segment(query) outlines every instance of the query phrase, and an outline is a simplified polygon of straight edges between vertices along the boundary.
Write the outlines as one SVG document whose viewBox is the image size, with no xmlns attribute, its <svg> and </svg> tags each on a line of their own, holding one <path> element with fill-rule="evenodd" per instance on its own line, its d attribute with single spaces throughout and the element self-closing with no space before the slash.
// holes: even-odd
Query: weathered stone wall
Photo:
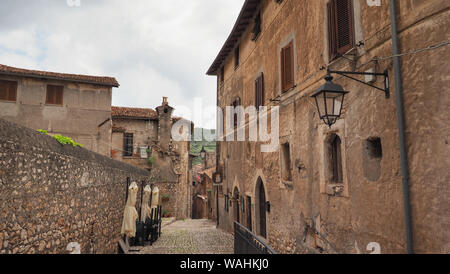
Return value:
<svg viewBox="0 0 450 274">
<path fill-rule="evenodd" d="M 148 181 L 148 172 L 84 149 L 61 145 L 54 139 L 34 131 L 0 119 L 0 253 L 67 253 L 66 247 L 69 242 L 78 242 L 81 246 L 82 253 L 116 253 L 122 222 L 126 191 L 126 178 L 129 177 L 141 187 L 142 180 Z M 140 204 L 138 195 L 137 209 Z"/>
<path fill-rule="evenodd" d="M 375 56 L 390 56 L 392 52 L 390 36 L 389 1 L 382 1 L 382 7 L 369 7 L 365 0 L 353 1 L 355 21 L 355 41 L 364 41 L 365 45 L 354 49 L 347 57 L 356 61 L 340 58 L 332 62 L 328 58 L 327 1 L 285 0 L 280 5 L 273 1 L 262 1 L 262 31 L 256 42 L 250 41 L 252 24 L 240 41 L 240 66 L 234 69 L 234 57 L 232 53 L 225 62 L 225 80 L 222 85 L 218 79 L 219 107 L 229 106 L 237 95 L 241 97 L 242 105 L 246 107 L 254 104 L 254 80 L 260 71 L 264 72 L 265 88 L 265 105 L 280 105 L 280 142 L 290 142 L 292 182 L 281 180 L 280 167 L 280 152 L 260 153 L 255 143 L 241 142 L 221 142 L 219 163 L 225 171 L 224 177 L 223 194 L 230 194 L 236 186 L 240 193 L 252 197 L 253 230 L 257 224 L 256 183 L 259 177 L 263 181 L 267 199 L 271 204 L 271 211 L 267 215 L 267 240 L 277 251 L 285 253 L 368 253 L 366 247 L 370 242 L 380 243 L 382 253 L 405 253 L 405 232 L 395 97 L 394 76 L 391 58 L 378 63 L 368 62 Z M 449 67 L 446 61 L 450 55 L 449 46 L 402 57 L 407 146 L 408 150 L 411 184 L 411 197 L 415 251 L 419 253 L 450 253 L 449 219 L 450 203 L 448 136 L 450 132 L 447 120 L 450 115 L 448 88 Z M 447 40 L 450 24 L 449 2 L 441 0 L 426 1 L 398 0 L 401 53 L 423 48 Z M 350 91 L 346 98 L 342 119 L 330 129 L 319 120 L 316 106 L 310 95 L 322 84 L 325 72 L 318 69 L 322 66 L 329 66 L 331 70 L 364 71 L 371 68 L 379 72 L 389 69 L 391 98 L 387 100 L 382 92 L 341 77 L 335 77 L 334 81 Z M 327 141 L 332 133 L 341 137 L 344 179 L 344 193 L 337 196 L 326 194 L 327 175 Z M 290 91 L 282 94 L 280 88 L 280 48 L 292 40 L 294 44 L 295 79 L 296 87 Z M 375 171 L 367 169 L 366 141 L 375 137 L 381 138 L 382 154 Z M 224 211 L 224 196 L 219 197 L 219 227 L 232 231 L 233 210 Z M 375 85 L 382 86 L 382 79 L 378 78 Z M 280 103 L 274 103 L 270 99 L 280 99 Z"/>
</svg>

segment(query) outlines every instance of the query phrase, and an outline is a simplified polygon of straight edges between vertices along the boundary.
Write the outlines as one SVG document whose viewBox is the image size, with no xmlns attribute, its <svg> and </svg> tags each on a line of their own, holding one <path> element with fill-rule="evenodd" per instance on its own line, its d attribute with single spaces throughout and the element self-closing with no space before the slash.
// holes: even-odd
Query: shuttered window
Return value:
<svg viewBox="0 0 450 274">
<path fill-rule="evenodd" d="M 258 112 L 260 106 L 264 106 L 264 99 L 265 101 L 264 94 L 264 74 L 262 73 L 255 81 L 255 106 Z"/>
<path fill-rule="evenodd" d="M 282 90 L 284 92 L 294 87 L 294 61 L 293 42 L 290 42 L 287 46 L 282 49 L 281 54 L 281 60 Z"/>
<path fill-rule="evenodd" d="M 353 15 L 352 0 L 330 0 L 327 5 L 328 13 L 329 44 L 329 49 L 330 61 L 341 55 L 346 53 L 349 50 L 354 47 L 354 30 Z"/>
<path fill-rule="evenodd" d="M 241 105 L 241 101 L 240 97 L 238 97 L 233 101 L 232 105 L 235 110 L 236 108 L 237 107 Z M 238 124 L 238 115 L 235 111 L 234 116 L 234 127 L 236 128 Z"/>
<path fill-rule="evenodd" d="M 16 81 L 12 81 L 0 80 L 0 100 L 11 101 L 16 101 L 17 93 L 17 83 Z"/>
<path fill-rule="evenodd" d="M 259 12 L 255 18 L 254 23 L 253 34 L 252 41 L 255 41 L 258 37 L 261 32 L 261 12 Z"/>
<path fill-rule="evenodd" d="M 59 105 L 63 105 L 63 92 L 64 88 L 63 86 L 47 85 L 46 102 L 46 104 Z"/>
<path fill-rule="evenodd" d="M 133 155 L 133 134 L 127 133 L 124 134 L 123 151 L 123 156 L 128 157 L 134 156 Z"/>
</svg>

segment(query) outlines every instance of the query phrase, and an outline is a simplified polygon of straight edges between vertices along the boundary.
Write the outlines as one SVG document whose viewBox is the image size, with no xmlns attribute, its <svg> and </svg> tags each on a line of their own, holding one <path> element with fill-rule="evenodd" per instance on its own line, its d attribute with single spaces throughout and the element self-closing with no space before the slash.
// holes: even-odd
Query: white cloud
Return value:
<svg viewBox="0 0 450 274">
<path fill-rule="evenodd" d="M 160 104 L 163 96 L 169 96 L 169 101 L 175 108 L 184 106 L 192 109 L 195 96 L 203 98 L 203 106 L 216 105 L 216 79 L 205 74 L 231 30 L 244 0 L 135 0 L 131 1 L 113 0 L 81 1 L 81 7 L 69 7 L 64 1 L 24 0 L 18 1 L 2 0 L 2 8 L 0 12 L 0 63 L 13 66 L 62 72 L 116 77 L 121 85 L 119 89 L 114 89 L 113 98 L 113 105 L 144 107 L 155 107 Z"/>
</svg>

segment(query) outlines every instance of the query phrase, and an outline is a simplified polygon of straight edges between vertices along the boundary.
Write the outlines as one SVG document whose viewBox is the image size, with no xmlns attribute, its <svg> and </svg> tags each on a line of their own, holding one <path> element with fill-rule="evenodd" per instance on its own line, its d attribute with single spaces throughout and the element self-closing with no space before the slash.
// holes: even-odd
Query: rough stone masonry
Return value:
<svg viewBox="0 0 450 274">
<path fill-rule="evenodd" d="M 129 177 L 139 185 L 144 180 L 148 180 L 149 172 L 84 149 L 61 144 L 54 139 L 37 132 L 0 119 L 0 254 L 26 253 L 55 254 L 67 253 L 66 246 L 73 241 L 79 243 L 83 254 L 116 253 L 125 202 L 126 178 Z M 140 205 L 138 194 L 137 208 Z"/>
</svg>

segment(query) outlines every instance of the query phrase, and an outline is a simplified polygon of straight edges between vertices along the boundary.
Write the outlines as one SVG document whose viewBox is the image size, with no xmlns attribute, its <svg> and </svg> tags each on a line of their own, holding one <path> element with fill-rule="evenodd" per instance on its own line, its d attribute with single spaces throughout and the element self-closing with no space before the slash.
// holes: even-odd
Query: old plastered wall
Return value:
<svg viewBox="0 0 450 274">
<path fill-rule="evenodd" d="M 236 96 L 241 96 L 243 106 L 254 105 L 254 76 L 260 71 L 264 71 L 265 85 L 265 105 L 280 105 L 280 142 L 290 142 L 292 182 L 283 182 L 280 175 L 280 151 L 260 154 L 255 143 L 241 142 L 220 142 L 219 166 L 224 170 L 223 193 L 232 192 L 236 185 L 242 193 L 252 197 L 253 228 L 255 228 L 255 185 L 258 178 L 263 178 L 268 200 L 271 204 L 271 212 L 267 214 L 267 241 L 278 251 L 284 253 L 369 253 L 367 247 L 370 242 L 379 243 L 382 253 L 405 253 L 405 234 L 395 97 L 392 58 L 378 63 L 368 62 L 374 57 L 390 56 L 392 52 L 390 36 L 389 1 L 382 1 L 382 7 L 369 7 L 364 0 L 353 2 L 355 18 L 355 42 L 364 41 L 365 45 L 349 52 L 357 56 L 354 62 L 342 57 L 332 63 L 328 61 L 326 1 L 284 0 L 280 6 L 273 1 L 263 1 L 262 31 L 256 43 L 250 40 L 251 34 L 248 30 L 240 40 L 240 66 L 234 69 L 234 56 L 230 54 L 225 64 L 225 80 L 222 85 L 218 79 L 219 107 L 229 106 Z M 419 253 L 449 253 L 450 249 L 449 184 L 450 175 L 448 169 L 450 162 L 448 147 L 449 126 L 447 120 L 450 111 L 447 93 L 449 67 L 445 62 L 450 53 L 449 46 L 401 57 L 411 186 L 411 197 L 415 251 Z M 401 53 L 424 48 L 448 39 L 450 17 L 448 1 L 420 1 L 398 0 Z M 342 119 L 330 129 L 319 120 L 316 105 L 310 96 L 323 82 L 324 72 L 318 69 L 328 64 L 332 70 L 364 71 L 372 68 L 378 72 L 389 71 L 391 98 L 386 100 L 382 92 L 336 76 L 334 81 L 350 91 L 346 98 Z M 337 134 L 342 140 L 344 179 L 344 192 L 338 196 L 328 195 L 325 190 L 327 171 L 326 141 L 330 134 Z M 278 104 L 269 101 L 280 96 L 280 75 L 279 50 L 290 39 L 294 40 L 296 88 L 282 95 Z M 375 137 L 381 138 L 382 155 L 377 176 L 369 176 L 365 161 L 365 141 Z M 233 210 L 224 211 L 224 195 L 219 196 L 219 227 L 232 231 Z M 383 86 L 382 78 L 378 78 L 375 85 Z"/>
<path fill-rule="evenodd" d="M 77 83 L 53 80 L 39 80 L 30 78 L 7 76 L 1 76 L 0 79 L 5 80 L 10 80 L 18 82 L 16 102 L 0 101 L 0 118 L 34 129 L 41 129 L 46 130 L 51 134 L 59 134 L 73 138 L 76 141 L 84 145 L 86 149 L 99 153 L 103 155 L 110 156 L 111 121 L 103 123 L 111 117 L 112 88 L 97 85 Z M 51 105 L 46 105 L 46 89 L 48 84 L 64 86 L 63 99 L 63 105 L 59 106 Z"/>
<path fill-rule="evenodd" d="M 82 254 L 106 254 L 116 253 L 119 238 L 126 198 L 126 177 L 137 182 L 140 190 L 142 181 L 149 182 L 149 172 L 84 149 L 67 145 L 63 146 L 54 139 L 32 130 L 0 119 L 0 254 L 34 254 L 65 254 L 67 245 L 72 242 L 80 243 Z M 138 195 L 136 207 L 139 212 L 140 195 Z"/>
</svg>

